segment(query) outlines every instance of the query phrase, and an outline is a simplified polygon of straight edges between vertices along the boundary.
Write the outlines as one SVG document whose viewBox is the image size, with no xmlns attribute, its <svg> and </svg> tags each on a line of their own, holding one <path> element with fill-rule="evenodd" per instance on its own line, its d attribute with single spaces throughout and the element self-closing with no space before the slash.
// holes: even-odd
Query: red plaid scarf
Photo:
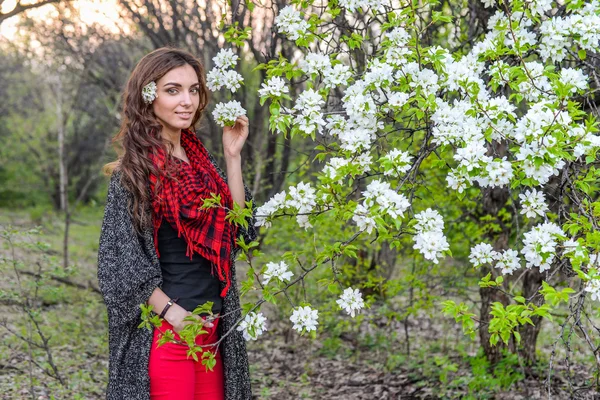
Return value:
<svg viewBox="0 0 600 400">
<path fill-rule="evenodd" d="M 237 232 L 237 227 L 224 219 L 228 210 L 233 208 L 233 202 L 229 188 L 210 160 L 207 151 L 195 134 L 188 130 L 181 130 L 181 144 L 190 162 L 180 161 L 175 169 L 174 180 L 162 175 L 160 192 L 155 195 L 156 176 L 150 174 L 150 181 L 153 198 L 154 239 L 158 257 L 158 230 L 164 217 L 178 232 L 178 236 L 184 238 L 187 244 L 186 255 L 192 258 L 194 252 L 209 260 L 213 266 L 213 275 L 216 268 L 220 280 L 226 284 L 220 295 L 224 298 L 231 284 L 230 278 L 232 245 Z M 175 162 L 174 157 L 166 157 L 164 150 L 160 149 L 150 156 L 154 164 L 161 172 L 172 166 L 167 164 Z M 211 192 L 221 196 L 221 207 L 200 209 L 205 198 L 211 198 Z"/>
</svg>

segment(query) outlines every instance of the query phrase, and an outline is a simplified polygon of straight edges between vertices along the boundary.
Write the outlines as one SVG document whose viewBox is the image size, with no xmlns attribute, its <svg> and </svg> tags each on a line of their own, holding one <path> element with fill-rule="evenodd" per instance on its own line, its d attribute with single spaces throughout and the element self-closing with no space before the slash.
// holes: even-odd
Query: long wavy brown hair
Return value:
<svg viewBox="0 0 600 400">
<path fill-rule="evenodd" d="M 173 145 L 161 136 L 162 126 L 154 114 L 152 106 L 143 103 L 142 90 L 148 83 L 157 81 L 172 69 L 187 65 L 191 66 L 195 70 L 200 84 L 199 93 L 200 99 L 198 108 L 191 122 L 192 130 L 200 118 L 209 101 L 204 67 L 198 59 L 188 52 L 181 49 L 169 47 L 163 47 L 155 50 L 143 57 L 135 67 L 128 80 L 122 99 L 123 103 L 120 130 L 113 140 L 118 156 L 116 161 L 106 164 L 103 169 L 105 175 L 110 175 L 115 171 L 121 171 L 121 183 L 132 195 L 132 200 L 128 207 L 136 230 L 139 234 L 146 228 L 151 226 L 151 216 L 150 209 L 152 198 L 149 187 L 149 177 L 151 173 L 159 178 L 156 190 L 159 190 L 161 178 L 171 175 L 168 171 L 158 171 L 148 156 L 159 149 L 170 153 L 173 149 Z"/>
</svg>

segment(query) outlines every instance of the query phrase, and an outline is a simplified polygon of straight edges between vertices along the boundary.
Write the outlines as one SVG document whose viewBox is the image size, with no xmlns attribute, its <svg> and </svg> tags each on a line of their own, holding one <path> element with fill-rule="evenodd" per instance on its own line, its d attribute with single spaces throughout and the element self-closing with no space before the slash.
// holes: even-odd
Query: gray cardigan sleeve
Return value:
<svg viewBox="0 0 600 400">
<path fill-rule="evenodd" d="M 154 254 L 154 260 L 148 246 L 153 246 L 153 243 L 148 244 L 135 232 L 132 219 L 128 211 L 128 201 L 130 194 L 120 183 L 121 173 L 117 172 L 112 175 L 109 186 L 106 207 L 100 236 L 98 256 L 98 282 L 108 311 L 109 325 L 119 326 L 136 322 L 141 314 L 140 304 L 146 303 L 155 288 L 162 285 L 162 276 L 159 262 Z"/>
</svg>

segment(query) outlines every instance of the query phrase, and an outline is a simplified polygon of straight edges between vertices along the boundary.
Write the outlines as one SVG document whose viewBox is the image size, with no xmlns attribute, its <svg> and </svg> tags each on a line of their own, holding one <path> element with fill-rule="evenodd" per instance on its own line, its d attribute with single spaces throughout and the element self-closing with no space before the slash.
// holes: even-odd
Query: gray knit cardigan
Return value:
<svg viewBox="0 0 600 400">
<path fill-rule="evenodd" d="M 152 228 L 146 229 L 141 236 L 135 233 L 132 220 L 128 209 L 132 195 L 121 183 L 121 172 L 116 171 L 111 175 L 99 244 L 98 261 L 98 281 L 108 312 L 109 350 L 109 375 L 106 400 L 150 400 L 148 361 L 153 332 L 146 328 L 138 328 L 141 318 L 140 304 L 145 304 L 154 290 L 162 285 L 161 269 L 155 249 Z M 220 345 L 225 377 L 225 400 L 244 400 L 252 398 L 246 344 L 241 332 L 234 328 Z M 236 280 L 235 268 L 232 268 L 231 287 L 223 301 L 219 327 L 220 333 L 228 332 L 241 317 L 239 297 Z M 247 229 L 239 228 L 247 243 L 256 238 L 253 215 Z M 211 156 L 211 160 L 225 181 L 226 176 Z M 253 200 L 250 192 L 244 186 L 246 201 Z"/>
</svg>

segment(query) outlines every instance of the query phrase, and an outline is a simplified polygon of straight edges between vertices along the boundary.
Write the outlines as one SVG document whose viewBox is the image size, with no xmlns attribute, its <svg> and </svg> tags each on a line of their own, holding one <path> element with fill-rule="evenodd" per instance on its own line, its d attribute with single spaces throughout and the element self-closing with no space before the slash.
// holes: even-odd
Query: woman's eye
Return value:
<svg viewBox="0 0 600 400">
<path fill-rule="evenodd" d="M 174 94 L 177 93 L 177 90 L 172 88 L 170 89 L 169 89 L 166 91 L 170 94 Z"/>
<path fill-rule="evenodd" d="M 198 93 L 199 91 L 199 89 L 197 88 L 193 88 L 192 91 L 194 93 Z"/>
</svg>

